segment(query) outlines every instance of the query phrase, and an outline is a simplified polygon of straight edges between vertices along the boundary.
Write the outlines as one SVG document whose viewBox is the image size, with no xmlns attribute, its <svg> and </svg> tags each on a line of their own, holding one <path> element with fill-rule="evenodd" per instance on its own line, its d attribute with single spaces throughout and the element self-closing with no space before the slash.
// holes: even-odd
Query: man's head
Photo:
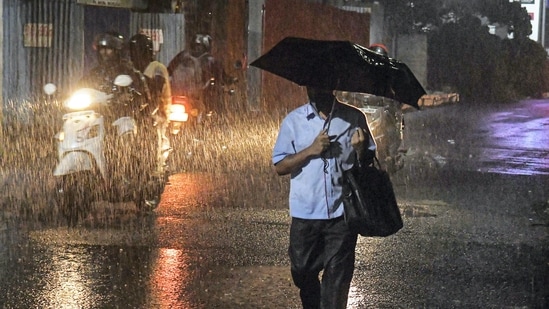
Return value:
<svg viewBox="0 0 549 309">
<path fill-rule="evenodd" d="M 121 57 L 122 50 L 124 45 L 124 40 L 123 36 L 115 32 L 106 32 L 95 37 L 94 44 L 94 48 L 98 54 L 98 59 L 101 64 L 106 64 L 119 61 Z"/>
<path fill-rule="evenodd" d="M 212 38 L 208 35 L 200 34 L 196 34 L 193 41 L 192 40 L 191 48 L 191 52 L 194 57 L 198 57 L 205 53 L 210 52 L 211 48 L 211 42 Z"/>
<path fill-rule="evenodd" d="M 308 86 L 306 87 L 308 96 L 311 102 L 315 102 L 317 109 L 323 111 L 323 112 L 330 111 L 335 99 L 334 95 L 333 90 L 329 90 L 318 88 Z"/>
<path fill-rule="evenodd" d="M 151 38 L 144 34 L 137 34 L 130 38 L 129 45 L 130 56 L 131 60 L 134 64 L 138 70 L 142 71 L 146 68 L 148 64 L 154 60 L 153 53 L 153 43 Z"/>
</svg>

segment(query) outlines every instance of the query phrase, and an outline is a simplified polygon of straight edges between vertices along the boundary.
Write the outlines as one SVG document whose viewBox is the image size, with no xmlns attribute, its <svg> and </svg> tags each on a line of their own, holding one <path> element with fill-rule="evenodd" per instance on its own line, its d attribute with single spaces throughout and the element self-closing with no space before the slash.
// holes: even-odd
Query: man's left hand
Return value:
<svg viewBox="0 0 549 309">
<path fill-rule="evenodd" d="M 353 135 L 351 139 L 351 143 L 352 147 L 356 150 L 357 155 L 359 159 L 363 153 L 364 149 L 364 144 L 366 133 L 364 129 L 360 128 L 358 128 Z"/>
</svg>

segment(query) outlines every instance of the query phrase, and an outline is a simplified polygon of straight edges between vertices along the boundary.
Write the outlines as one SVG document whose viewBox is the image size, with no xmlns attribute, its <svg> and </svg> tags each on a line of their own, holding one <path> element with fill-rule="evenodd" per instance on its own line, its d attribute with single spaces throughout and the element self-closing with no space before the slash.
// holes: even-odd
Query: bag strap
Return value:
<svg viewBox="0 0 549 309">
<path fill-rule="evenodd" d="M 375 167 L 375 165 L 376 161 L 378 166 L 376 167 L 380 170 L 384 170 L 383 169 L 377 157 L 378 156 L 374 156 L 374 163 L 373 163 Z"/>
</svg>

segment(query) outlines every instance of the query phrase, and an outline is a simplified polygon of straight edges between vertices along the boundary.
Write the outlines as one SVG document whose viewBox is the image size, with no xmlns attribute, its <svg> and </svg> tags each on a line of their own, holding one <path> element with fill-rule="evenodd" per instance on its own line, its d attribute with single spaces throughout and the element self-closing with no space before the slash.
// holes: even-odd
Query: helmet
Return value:
<svg viewBox="0 0 549 309">
<path fill-rule="evenodd" d="M 149 62 L 153 61 L 153 44 L 152 39 L 148 36 L 144 34 L 139 33 L 131 37 L 129 43 L 129 48 L 131 60 L 135 63 L 144 63 L 148 64 Z"/>
<path fill-rule="evenodd" d="M 124 44 L 124 37 L 120 34 L 116 32 L 107 32 L 100 34 L 95 37 L 93 46 L 95 50 L 97 50 L 101 47 L 113 48 L 112 49 L 120 52 L 123 48 Z"/>
<path fill-rule="evenodd" d="M 388 56 L 388 49 L 384 44 L 378 43 L 377 43 L 370 45 L 368 48 L 378 54 L 385 56 Z"/>
<path fill-rule="evenodd" d="M 210 51 L 211 47 L 211 40 L 212 40 L 211 36 L 202 34 L 196 34 L 193 41 L 193 45 L 196 46 L 202 46 L 205 50 L 206 51 Z"/>
</svg>

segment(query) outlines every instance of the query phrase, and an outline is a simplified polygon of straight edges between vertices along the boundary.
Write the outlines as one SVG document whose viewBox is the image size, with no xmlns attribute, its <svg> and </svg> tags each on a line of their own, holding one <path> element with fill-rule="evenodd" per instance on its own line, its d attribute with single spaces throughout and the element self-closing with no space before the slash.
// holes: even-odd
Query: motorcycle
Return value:
<svg viewBox="0 0 549 309">
<path fill-rule="evenodd" d="M 190 128 L 203 124 L 211 122 L 211 119 L 215 117 L 216 112 L 207 108 L 203 101 L 204 99 L 203 93 L 206 89 L 215 85 L 215 79 L 211 78 L 208 82 L 204 84 L 199 92 L 192 92 L 190 91 L 184 94 L 177 95 L 173 95 L 172 98 L 171 112 L 168 118 L 170 121 L 170 125 L 169 130 L 172 134 L 176 134 L 180 132 L 184 123 Z"/>
<path fill-rule="evenodd" d="M 401 148 L 403 138 L 404 126 L 404 121 L 403 114 L 400 102 L 387 98 L 364 93 L 356 93 L 352 92 L 336 91 L 336 98 L 341 102 L 357 107 L 365 114 L 368 126 L 376 144 L 377 150 L 376 155 L 389 174 L 394 174 L 404 166 L 404 160 L 407 150 Z"/>
<path fill-rule="evenodd" d="M 158 205 L 168 178 L 167 172 L 159 162 L 165 162 L 170 149 L 157 149 L 161 143 L 157 141 L 160 135 L 153 130 L 154 118 L 148 111 L 147 104 L 140 105 L 135 98 L 142 95 L 131 87 L 132 81 L 131 77 L 126 75 L 118 75 L 109 94 L 90 88 L 77 89 L 63 105 L 68 111 L 62 116 L 63 122 L 62 129 L 56 134 L 58 161 L 53 173 L 56 179 L 56 201 L 60 212 L 67 219 L 69 226 L 74 226 L 91 212 L 93 201 L 105 200 L 111 202 L 126 202 L 133 201 L 140 212 L 154 209 Z M 43 88 L 49 96 L 55 91 L 55 86 L 50 84 Z"/>
</svg>

